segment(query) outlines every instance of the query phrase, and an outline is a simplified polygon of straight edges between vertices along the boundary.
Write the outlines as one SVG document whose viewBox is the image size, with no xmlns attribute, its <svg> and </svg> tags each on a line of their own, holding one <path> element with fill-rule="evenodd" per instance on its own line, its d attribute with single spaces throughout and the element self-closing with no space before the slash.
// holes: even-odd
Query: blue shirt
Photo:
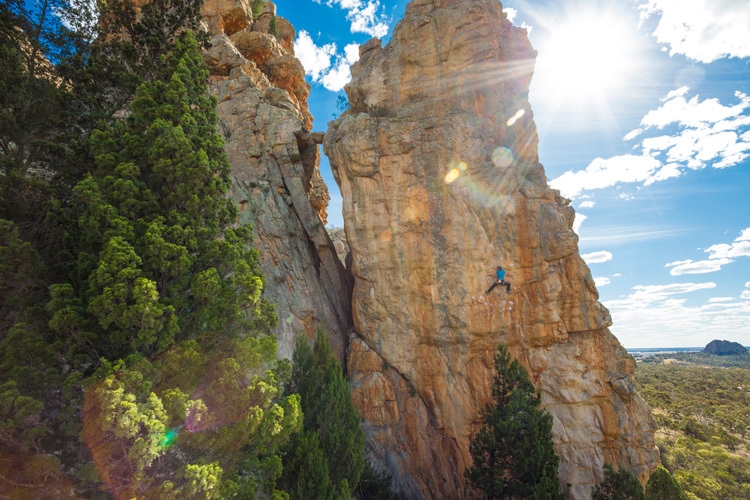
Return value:
<svg viewBox="0 0 750 500">
<path fill-rule="evenodd" d="M 505 270 L 498 270 L 496 272 L 498 280 L 504 280 L 504 279 L 506 272 Z"/>
</svg>

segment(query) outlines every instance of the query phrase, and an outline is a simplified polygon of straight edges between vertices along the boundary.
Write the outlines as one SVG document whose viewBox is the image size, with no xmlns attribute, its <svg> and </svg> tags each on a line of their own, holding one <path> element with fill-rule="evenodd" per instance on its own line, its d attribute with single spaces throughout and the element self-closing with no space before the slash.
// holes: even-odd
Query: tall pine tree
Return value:
<svg viewBox="0 0 750 500">
<path fill-rule="evenodd" d="M 469 446 L 474 465 L 464 473 L 469 483 L 484 499 L 562 499 L 557 471 L 559 459 L 554 451 L 551 434 L 553 416 L 538 408 L 542 399 L 531 382 L 525 368 L 516 360 L 511 358 L 506 345 L 499 344 L 495 360 L 495 374 L 492 392 L 494 403 L 486 407 L 483 414 L 484 425 Z"/>
</svg>

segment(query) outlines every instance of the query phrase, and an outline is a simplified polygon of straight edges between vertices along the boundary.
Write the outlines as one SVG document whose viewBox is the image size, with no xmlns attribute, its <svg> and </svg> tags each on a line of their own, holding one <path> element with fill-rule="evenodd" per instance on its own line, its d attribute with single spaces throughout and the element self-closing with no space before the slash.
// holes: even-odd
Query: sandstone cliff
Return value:
<svg viewBox="0 0 750 500">
<path fill-rule="evenodd" d="M 204 19 L 213 36 L 210 47 L 204 53 L 204 59 L 211 68 L 210 89 L 218 100 L 219 129 L 225 139 L 233 177 L 232 197 L 240 208 L 240 224 L 252 223 L 263 270 L 267 280 L 266 296 L 275 304 L 280 320 L 278 332 L 281 357 L 291 357 L 295 338 L 300 335 L 312 336 L 320 321 L 324 321 L 332 334 L 332 343 L 340 358 L 344 358 L 351 321 L 350 300 L 351 282 L 324 227 L 329 194 L 318 169 L 319 149 L 323 134 L 310 132 L 313 119 L 307 107 L 310 86 L 305 80 L 305 70 L 293 53 L 294 30 L 286 20 L 278 16 L 279 36 L 268 34 L 271 17 L 276 16 L 276 6 L 268 1 L 258 19 L 253 19 L 248 0 L 208 0 L 203 6 Z"/>
<path fill-rule="evenodd" d="M 495 346 L 502 340 L 527 368 L 542 394 L 543 405 L 554 417 L 553 439 L 561 461 L 561 484 L 570 483 L 575 498 L 589 498 L 591 486 L 602 480 L 603 462 L 623 465 L 644 481 L 657 464 L 658 452 L 654 444 L 655 421 L 634 387 L 634 361 L 610 332 L 611 318 L 600 302 L 591 274 L 579 254 L 576 234 L 571 230 L 575 212 L 557 192 L 549 188 L 537 154 L 537 135 L 527 94 L 536 55 L 523 29 L 511 26 L 497 0 L 412 0 L 386 48 L 375 38 L 360 48 L 360 60 L 352 68 L 353 80 L 347 87 L 351 109 L 330 124 L 324 143 L 343 197 L 345 229 L 352 256 L 354 332 L 351 337 L 348 364 L 354 402 L 364 420 L 370 457 L 393 474 L 394 482 L 408 498 L 463 498 L 463 470 L 470 465 L 469 442 L 480 425 L 480 411 L 489 400 Z M 514 290 L 509 296 L 500 288 L 485 296 L 496 264 L 507 268 Z"/>
</svg>

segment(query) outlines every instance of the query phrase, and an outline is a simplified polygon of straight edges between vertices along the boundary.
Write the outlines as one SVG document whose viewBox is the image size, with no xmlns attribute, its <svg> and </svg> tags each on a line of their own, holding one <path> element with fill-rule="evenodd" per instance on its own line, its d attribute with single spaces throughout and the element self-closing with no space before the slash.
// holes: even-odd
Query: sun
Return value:
<svg viewBox="0 0 750 500">
<path fill-rule="evenodd" d="M 563 100 L 569 104 L 581 105 L 598 100 L 606 99 L 607 95 L 621 87 L 637 69 L 638 61 L 634 50 L 638 42 L 636 27 L 629 18 L 618 15 L 614 12 L 591 11 L 580 12 L 552 22 L 543 27 L 546 36 L 542 37 L 538 49 L 538 56 L 534 78 L 543 98 Z"/>
</svg>

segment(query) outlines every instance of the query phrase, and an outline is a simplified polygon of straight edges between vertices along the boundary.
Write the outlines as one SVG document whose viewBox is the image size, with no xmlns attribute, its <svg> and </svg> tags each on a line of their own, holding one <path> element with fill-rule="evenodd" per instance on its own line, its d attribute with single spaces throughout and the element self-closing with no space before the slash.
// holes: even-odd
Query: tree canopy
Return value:
<svg viewBox="0 0 750 500">
<path fill-rule="evenodd" d="M 115 0 L 101 5 L 101 23 L 89 26 L 89 38 L 71 31 L 58 17 L 76 4 L 12 2 L 0 9 L 0 91 L 0 313 L 0 456 L 14 458 L 0 461 L 0 495 L 98 498 L 106 494 L 121 498 L 284 498 L 274 487 L 283 467 L 279 450 L 303 424 L 299 397 L 283 390 L 291 374 L 290 362 L 277 359 L 275 307 L 262 296 L 265 285 L 249 226 L 236 227 L 237 210 L 227 196 L 230 185 L 229 166 L 216 125 L 215 100 L 210 97 L 198 40 L 189 29 L 197 25 L 200 2 L 179 0 L 155 0 L 136 9 L 133 3 Z"/>
</svg>

